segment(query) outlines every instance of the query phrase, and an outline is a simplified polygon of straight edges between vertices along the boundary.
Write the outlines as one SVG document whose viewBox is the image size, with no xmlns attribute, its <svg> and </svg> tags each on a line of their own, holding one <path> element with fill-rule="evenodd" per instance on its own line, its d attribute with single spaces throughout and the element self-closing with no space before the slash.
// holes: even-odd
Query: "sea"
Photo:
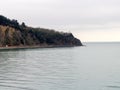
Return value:
<svg viewBox="0 0 120 90">
<path fill-rule="evenodd" d="M 47 48 L 25 49 L 1 50 L 0 51 L 0 90 L 120 90 L 120 42 L 84 42 L 83 44 L 86 46 L 78 47 L 67 47 Z"/>
</svg>

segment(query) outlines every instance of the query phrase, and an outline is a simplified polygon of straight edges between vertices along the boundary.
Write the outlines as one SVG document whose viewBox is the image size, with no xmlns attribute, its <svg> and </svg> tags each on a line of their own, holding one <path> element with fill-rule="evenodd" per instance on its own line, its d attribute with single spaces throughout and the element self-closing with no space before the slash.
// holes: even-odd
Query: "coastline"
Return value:
<svg viewBox="0 0 120 90">
<path fill-rule="evenodd" d="M 53 48 L 66 47 L 76 47 L 78 46 L 70 45 L 38 45 L 34 46 L 9 46 L 5 47 L 4 45 L 4 47 L 0 47 L 0 50 L 9 50 L 22 49 L 29 49 L 42 48 Z M 83 46 L 82 44 L 81 46 Z"/>
</svg>

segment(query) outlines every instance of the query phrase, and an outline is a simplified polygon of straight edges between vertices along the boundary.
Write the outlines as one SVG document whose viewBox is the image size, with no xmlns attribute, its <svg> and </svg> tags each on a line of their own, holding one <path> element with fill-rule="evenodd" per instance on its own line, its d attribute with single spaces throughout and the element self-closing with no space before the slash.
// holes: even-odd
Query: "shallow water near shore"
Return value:
<svg viewBox="0 0 120 90">
<path fill-rule="evenodd" d="M 119 90 L 120 88 L 120 43 L 115 42 L 117 43 L 83 43 L 87 46 L 79 47 L 69 47 L 65 48 L 61 47 L 62 48 L 40 48 L 34 49 L 4 50 L 0 50 L 0 90 Z"/>
</svg>

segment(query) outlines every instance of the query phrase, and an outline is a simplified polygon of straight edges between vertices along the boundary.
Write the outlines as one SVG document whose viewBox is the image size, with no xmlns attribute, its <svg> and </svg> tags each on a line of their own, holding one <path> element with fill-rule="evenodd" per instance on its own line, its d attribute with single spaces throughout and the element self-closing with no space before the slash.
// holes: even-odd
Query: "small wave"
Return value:
<svg viewBox="0 0 120 90">
<path fill-rule="evenodd" d="M 17 86 L 9 85 L 0 84 L 1 87 L 6 87 L 19 89 L 26 90 L 36 90 L 31 88 L 25 87 L 21 87 Z"/>
<path fill-rule="evenodd" d="M 11 79 L 7 78 L 5 79 L 0 79 L 0 81 L 16 81 L 21 82 L 19 81 L 26 82 L 34 82 L 30 80 L 25 80 L 15 79 Z"/>
<path fill-rule="evenodd" d="M 120 88 L 120 86 L 107 86 L 105 87 L 114 88 Z"/>
</svg>

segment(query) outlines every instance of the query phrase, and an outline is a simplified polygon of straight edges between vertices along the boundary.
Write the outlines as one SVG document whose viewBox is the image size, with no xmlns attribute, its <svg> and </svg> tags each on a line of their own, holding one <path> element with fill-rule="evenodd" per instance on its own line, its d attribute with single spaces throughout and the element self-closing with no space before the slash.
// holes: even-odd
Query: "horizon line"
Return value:
<svg viewBox="0 0 120 90">
<path fill-rule="evenodd" d="M 84 41 L 81 43 L 120 43 L 120 41 Z"/>
</svg>

